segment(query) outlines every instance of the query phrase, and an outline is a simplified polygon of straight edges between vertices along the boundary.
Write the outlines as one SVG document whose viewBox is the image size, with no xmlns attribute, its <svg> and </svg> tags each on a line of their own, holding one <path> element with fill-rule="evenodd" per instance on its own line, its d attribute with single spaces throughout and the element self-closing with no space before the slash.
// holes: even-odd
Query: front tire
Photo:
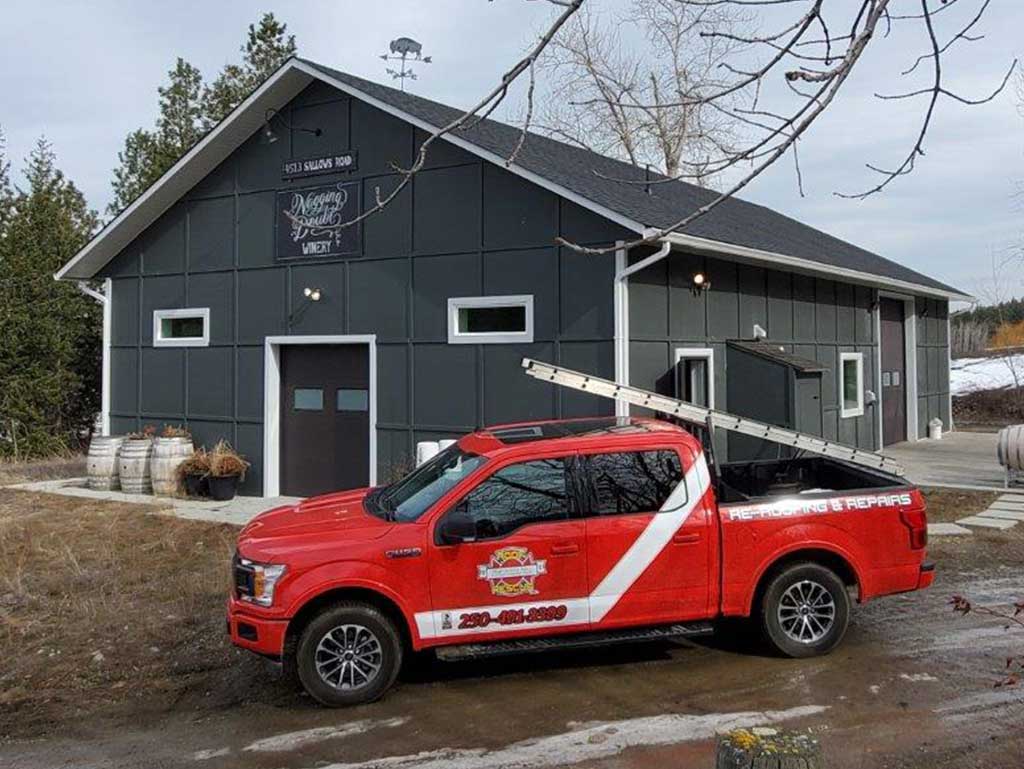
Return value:
<svg viewBox="0 0 1024 769">
<path fill-rule="evenodd" d="M 766 587 L 760 607 L 760 621 L 764 635 L 775 650 L 788 657 L 803 658 L 826 654 L 836 647 L 844 637 L 849 622 L 850 600 L 844 583 L 832 570 L 818 564 L 805 562 L 788 566 L 772 578 Z"/>
<path fill-rule="evenodd" d="M 305 690 L 321 704 L 331 707 L 341 707 L 371 702 L 382 696 L 392 685 L 400 669 L 403 655 L 403 644 L 399 633 L 393 622 L 374 606 L 356 602 L 342 602 L 329 607 L 314 617 L 301 634 L 296 652 L 296 671 Z"/>
</svg>

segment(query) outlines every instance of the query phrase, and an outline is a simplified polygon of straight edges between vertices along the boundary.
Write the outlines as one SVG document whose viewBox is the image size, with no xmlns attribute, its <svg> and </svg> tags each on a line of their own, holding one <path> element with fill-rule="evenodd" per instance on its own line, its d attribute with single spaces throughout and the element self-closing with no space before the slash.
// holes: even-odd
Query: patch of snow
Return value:
<svg viewBox="0 0 1024 769">
<path fill-rule="evenodd" d="M 193 755 L 193 760 L 198 761 L 203 761 L 218 757 L 227 756 L 230 752 L 230 748 L 225 747 L 218 749 L 209 749 L 196 751 Z"/>
<path fill-rule="evenodd" d="M 951 360 L 950 384 L 952 395 L 960 395 L 975 391 L 1006 388 L 1014 385 L 1013 370 L 1017 370 L 1018 375 L 1024 380 L 1024 353 L 1007 357 L 975 358 L 960 358 Z"/>
<path fill-rule="evenodd" d="M 927 673 L 921 673 L 913 674 L 901 673 L 899 677 L 903 680 L 911 682 L 933 682 L 939 680 L 934 676 Z"/>
<path fill-rule="evenodd" d="M 403 725 L 409 719 L 400 717 L 380 721 L 364 720 L 354 721 L 338 726 L 318 727 L 300 731 L 281 734 L 259 740 L 243 748 L 244 751 L 261 752 L 281 752 L 294 750 L 312 744 L 328 740 L 350 737 L 378 728 L 393 728 Z"/>
<path fill-rule="evenodd" d="M 427 751 L 409 755 L 385 757 L 354 764 L 331 764 L 323 769 L 403 769 L 410 766 L 419 769 L 545 769 L 615 756 L 629 747 L 663 745 L 713 738 L 717 733 L 819 714 L 825 711 L 827 707 L 810 705 L 775 711 L 726 713 L 698 715 L 671 714 L 586 725 L 560 734 L 528 739 L 493 750 L 481 748 L 463 749 L 456 748 Z"/>
</svg>

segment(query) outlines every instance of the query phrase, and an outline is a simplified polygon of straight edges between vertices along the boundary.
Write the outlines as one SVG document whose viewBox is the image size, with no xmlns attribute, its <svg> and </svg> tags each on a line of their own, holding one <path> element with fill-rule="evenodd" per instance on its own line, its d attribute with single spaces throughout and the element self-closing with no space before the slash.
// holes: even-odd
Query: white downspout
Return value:
<svg viewBox="0 0 1024 769">
<path fill-rule="evenodd" d="M 91 288 L 83 281 L 79 281 L 77 285 L 80 291 L 94 299 L 101 304 L 103 309 L 102 336 L 101 400 L 100 429 L 102 435 L 110 435 L 111 352 L 112 334 L 112 280 L 108 278 L 104 280 L 104 292 L 100 293 Z"/>
<path fill-rule="evenodd" d="M 621 241 L 615 253 L 615 275 L 613 282 L 614 337 L 615 381 L 622 386 L 630 384 L 629 369 L 629 345 L 630 341 L 629 322 L 629 301 L 628 280 L 629 276 L 663 259 L 670 253 L 672 246 L 668 240 L 662 240 L 660 250 L 632 265 L 628 265 L 628 251 L 621 247 Z M 616 399 L 616 416 L 629 416 L 629 403 Z"/>
</svg>

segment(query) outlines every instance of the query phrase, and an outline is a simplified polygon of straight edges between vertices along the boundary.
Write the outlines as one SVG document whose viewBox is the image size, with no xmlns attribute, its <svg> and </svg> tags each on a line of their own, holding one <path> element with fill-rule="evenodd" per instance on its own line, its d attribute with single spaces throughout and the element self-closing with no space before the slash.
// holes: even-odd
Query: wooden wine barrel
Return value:
<svg viewBox="0 0 1024 769">
<path fill-rule="evenodd" d="M 120 488 L 119 471 L 120 450 L 125 438 L 121 436 L 93 436 L 90 442 L 87 458 L 87 484 L 90 489 L 99 490 L 116 490 Z"/>
<path fill-rule="evenodd" d="M 1024 471 L 1024 425 L 1011 425 L 1000 430 L 997 437 L 997 457 L 1000 464 L 1009 470 L 1016 471 Z"/>
<path fill-rule="evenodd" d="M 154 494 L 164 496 L 172 496 L 177 492 L 179 484 L 177 469 L 180 464 L 193 453 L 194 449 L 191 438 L 183 437 L 158 437 L 154 439 L 151 463 L 152 490 Z"/>
<path fill-rule="evenodd" d="M 146 494 L 152 492 L 151 469 L 151 459 L 153 448 L 153 441 L 149 437 L 140 439 L 128 439 L 122 444 L 120 454 L 119 471 L 121 490 L 127 493 Z"/>
</svg>

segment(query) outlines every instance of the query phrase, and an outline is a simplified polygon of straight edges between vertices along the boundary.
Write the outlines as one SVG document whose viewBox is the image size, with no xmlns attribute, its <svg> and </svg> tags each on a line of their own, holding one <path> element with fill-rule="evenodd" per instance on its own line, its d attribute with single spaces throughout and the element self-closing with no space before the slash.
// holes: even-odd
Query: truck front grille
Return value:
<svg viewBox="0 0 1024 769">
<path fill-rule="evenodd" d="M 232 568 L 234 592 L 236 597 L 251 596 L 254 590 L 254 570 L 250 567 L 243 564 L 241 559 L 236 551 L 232 559 Z"/>
</svg>

